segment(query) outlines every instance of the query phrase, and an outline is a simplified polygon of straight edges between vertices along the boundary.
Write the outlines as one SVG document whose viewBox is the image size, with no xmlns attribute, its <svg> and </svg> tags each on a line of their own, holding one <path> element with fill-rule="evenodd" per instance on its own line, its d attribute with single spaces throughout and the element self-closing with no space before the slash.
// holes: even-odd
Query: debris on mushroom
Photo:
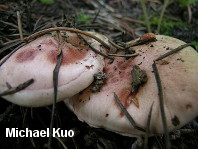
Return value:
<svg viewBox="0 0 198 149">
<path fill-rule="evenodd" d="M 92 89 L 90 90 L 93 92 L 101 91 L 99 90 L 101 89 L 103 85 L 105 80 L 107 79 L 107 75 L 105 73 L 101 72 L 94 74 L 94 85 Z"/>
<path fill-rule="evenodd" d="M 156 35 L 153 33 L 145 33 L 147 34 L 143 34 L 140 38 L 130 41 L 126 44 L 126 48 L 127 47 L 135 46 L 140 44 L 144 44 L 148 42 L 155 41 L 156 39 Z"/>
<path fill-rule="evenodd" d="M 151 105 L 153 104 L 153 110 L 152 110 L 150 126 L 149 130 L 151 135 L 163 134 L 163 125 L 161 119 L 160 108 L 159 103 L 158 90 L 152 67 L 153 61 L 162 55 L 176 48 L 181 45 L 186 44 L 182 41 L 168 36 L 156 35 L 156 41 L 132 47 L 140 55 L 126 60 L 125 58 L 117 57 L 111 65 L 106 60 L 104 71 L 108 77 L 105 83 L 99 92 L 92 93 L 89 89 L 93 87 L 93 84 L 79 94 L 65 101 L 65 102 L 81 121 L 84 121 L 94 127 L 107 129 L 123 135 L 134 136 L 144 135 L 144 132 L 134 129 L 114 99 L 114 92 L 115 92 L 138 126 L 142 128 L 146 129 L 147 120 Z M 195 118 L 198 114 L 198 101 L 197 103 L 198 95 L 198 53 L 191 47 L 187 47 L 169 56 L 160 61 L 156 62 L 161 80 L 163 90 L 164 104 L 165 112 L 169 131 L 179 128 Z M 132 69 L 138 66 L 145 73 L 142 73 L 148 77 L 143 77 L 144 83 L 140 85 L 136 91 L 132 93 L 132 81 L 134 76 L 131 73 Z"/>
<path fill-rule="evenodd" d="M 140 86 L 141 85 L 145 83 L 146 83 L 147 79 L 147 76 L 145 71 L 140 69 L 141 68 L 137 65 L 136 65 L 134 66 L 133 67 L 133 68 L 131 72 L 132 78 L 132 93 L 134 93 L 138 91 L 138 89 Z"/>
<path fill-rule="evenodd" d="M 59 50 L 62 49 L 63 57 L 59 73 L 58 88 L 58 97 L 57 101 L 60 101 L 68 97 L 70 97 L 78 93 L 90 85 L 93 81 L 93 76 L 94 74 L 102 71 L 104 66 L 104 58 L 94 52 L 85 44 L 78 37 L 75 33 L 65 32 L 61 32 L 63 41 L 60 42 L 59 38 L 57 36 L 47 35 L 41 37 L 24 46 L 14 53 L 0 68 L 0 93 L 4 92 L 10 88 L 14 88 L 28 80 L 32 78 L 35 82 L 23 90 L 13 94 L 4 96 L 2 97 L 13 103 L 24 106 L 43 106 L 48 105 L 53 103 L 54 94 L 53 85 L 53 71 L 57 62 Z M 90 38 L 86 37 L 87 42 L 101 52 L 105 53 L 105 49 L 96 41 Z M 100 35 L 103 40 L 106 40 L 104 36 Z"/>
</svg>

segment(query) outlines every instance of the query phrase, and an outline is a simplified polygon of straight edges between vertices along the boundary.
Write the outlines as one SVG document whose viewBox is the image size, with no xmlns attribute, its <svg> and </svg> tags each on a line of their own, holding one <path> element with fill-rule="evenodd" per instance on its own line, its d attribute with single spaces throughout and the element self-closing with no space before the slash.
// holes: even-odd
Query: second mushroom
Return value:
<svg viewBox="0 0 198 149">
<path fill-rule="evenodd" d="M 150 42 L 142 45 L 134 46 L 135 51 L 140 55 L 129 59 L 117 57 L 111 65 L 107 59 L 106 61 L 104 71 L 108 78 L 102 88 L 99 92 L 92 92 L 93 84 L 79 94 L 65 101 L 72 111 L 78 116 L 79 120 L 84 121 L 93 127 L 104 128 L 128 136 L 136 136 L 143 135 L 144 132 L 134 129 L 114 99 L 114 93 L 116 93 L 119 98 L 139 127 L 146 128 L 149 111 L 152 104 L 153 104 L 153 108 L 151 116 L 150 135 L 163 134 L 163 126 L 161 118 L 159 103 L 158 90 L 152 67 L 153 61 L 160 56 L 176 48 L 181 45 L 186 44 L 182 41 L 168 36 L 156 35 L 157 41 Z M 179 128 L 196 117 L 198 113 L 198 101 L 197 103 L 198 96 L 197 91 L 198 93 L 198 54 L 192 47 L 188 47 L 161 60 L 156 62 L 161 80 L 163 91 L 165 112 L 167 119 L 167 123 L 169 131 Z M 134 88 L 134 78 L 133 74 L 134 68 L 143 73 L 138 76 L 143 78 L 140 80 L 140 84 Z"/>
</svg>

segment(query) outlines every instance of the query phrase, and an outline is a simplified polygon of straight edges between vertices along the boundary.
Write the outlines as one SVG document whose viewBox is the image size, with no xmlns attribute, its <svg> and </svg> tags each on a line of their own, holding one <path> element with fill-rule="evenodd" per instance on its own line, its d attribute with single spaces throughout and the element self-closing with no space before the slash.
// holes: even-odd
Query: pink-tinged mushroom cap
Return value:
<svg viewBox="0 0 198 149">
<path fill-rule="evenodd" d="M 104 61 L 103 57 L 95 53 L 86 45 L 80 40 L 76 34 L 67 32 L 62 38 L 63 42 L 59 42 L 58 38 L 56 36 L 46 35 L 39 38 L 26 45 L 21 48 L 10 57 L 0 68 L 0 92 L 8 90 L 8 86 L 15 87 L 22 83 L 23 83 L 32 78 L 34 79 L 34 83 L 29 86 L 24 90 L 23 90 L 11 95 L 4 96 L 2 97 L 13 103 L 24 106 L 43 106 L 48 105 L 53 103 L 53 98 L 54 94 L 53 87 L 53 71 L 57 62 L 58 56 L 57 57 L 58 50 L 61 46 L 63 54 L 63 57 L 59 73 L 58 88 L 58 97 L 57 101 L 59 101 L 72 96 L 78 93 L 84 89 L 92 83 L 93 79 L 93 75 L 98 72 L 103 70 L 104 65 Z M 98 42 L 90 38 L 86 38 L 89 43 L 94 47 L 100 51 L 105 53 L 105 51 Z"/>
<path fill-rule="evenodd" d="M 108 77 L 105 84 L 102 88 L 100 92 L 92 93 L 90 90 L 93 84 L 88 88 L 79 94 L 64 102 L 71 108 L 81 121 L 84 121 L 94 127 L 98 127 L 107 129 L 124 135 L 133 136 L 143 135 L 144 133 L 138 130 L 134 129 L 114 99 L 114 92 L 117 94 L 121 101 L 135 121 L 137 125 L 145 129 L 146 127 L 148 116 L 152 103 L 154 102 L 151 118 L 150 131 L 150 135 L 161 134 L 163 133 L 163 128 L 160 111 L 158 92 L 157 86 L 152 67 L 153 61 L 160 56 L 185 43 L 177 39 L 167 36 L 157 35 L 157 41 L 133 47 L 139 55 L 137 57 L 126 60 L 125 58 L 115 58 L 114 62 L 110 65 L 107 60 L 104 70 Z M 164 101 L 164 105 L 167 121 L 169 131 L 179 128 L 190 121 L 198 115 L 198 59 L 198 54 L 192 47 L 188 47 L 162 60 L 157 62 L 157 65 L 162 84 Z M 132 93 L 131 90 L 132 79 L 131 72 L 135 65 L 138 65 L 141 69 L 146 71 L 147 77 L 147 82 L 140 87 L 136 93 Z"/>
</svg>

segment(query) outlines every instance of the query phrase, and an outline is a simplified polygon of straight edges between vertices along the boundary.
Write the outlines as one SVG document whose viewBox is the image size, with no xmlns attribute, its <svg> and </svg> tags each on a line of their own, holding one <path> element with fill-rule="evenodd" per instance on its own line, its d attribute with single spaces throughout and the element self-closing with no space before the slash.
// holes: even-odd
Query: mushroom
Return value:
<svg viewBox="0 0 198 149">
<path fill-rule="evenodd" d="M 152 67 L 152 65 L 155 59 L 181 45 L 186 44 L 182 41 L 171 37 L 161 35 L 157 35 L 155 41 L 140 45 L 134 46 L 133 48 L 139 55 L 133 58 L 127 60 L 124 58 L 116 57 L 113 63 L 109 65 L 108 61 L 105 61 L 105 65 L 104 72 L 108 77 L 100 92 L 92 92 L 93 83 L 86 89 L 80 93 L 65 101 L 65 102 L 69 107 L 77 116 L 79 120 L 84 121 L 91 126 L 98 128 L 104 128 L 123 135 L 132 136 L 137 136 L 145 134 L 144 132 L 134 129 L 118 105 L 114 98 L 114 92 L 118 96 L 121 102 L 139 127 L 146 129 L 148 117 L 151 105 L 153 104 L 153 108 L 151 114 L 150 131 L 149 135 L 158 135 L 163 133 L 163 126 L 161 118 L 159 103 L 158 90 Z M 186 47 L 180 51 L 169 56 L 161 60 L 156 62 L 161 80 L 163 92 L 165 113 L 166 114 L 168 130 L 171 131 L 181 127 L 196 117 L 198 113 L 198 101 L 197 103 L 198 95 L 198 53 L 191 47 Z M 139 78 L 142 78 L 141 83 L 134 82 L 134 74 L 138 74 L 140 72 Z M 134 83 L 140 84 L 135 86 Z"/>
<path fill-rule="evenodd" d="M 58 88 L 58 96 L 57 101 L 60 101 L 64 99 L 72 96 L 78 93 L 87 87 L 92 83 L 94 74 L 99 72 L 103 70 L 104 64 L 104 58 L 94 52 L 85 44 L 79 38 L 76 33 L 65 32 L 61 32 L 61 40 L 55 35 L 45 35 L 39 38 L 24 46 L 14 53 L 0 68 L 0 93 L 4 92 L 10 88 L 16 87 L 21 84 L 30 79 L 34 79 L 34 83 L 29 86 L 23 90 L 10 95 L 2 96 L 7 100 L 18 105 L 34 107 L 49 105 L 53 103 L 54 94 L 53 85 L 53 71 L 57 62 L 58 56 L 58 52 L 61 48 L 63 55 L 62 61 L 59 73 Z M 87 41 L 92 46 L 102 52 L 105 52 L 105 50 L 99 43 L 91 38 L 85 37 Z M 101 35 L 97 35 L 99 36 L 105 40 L 105 37 Z"/>
</svg>

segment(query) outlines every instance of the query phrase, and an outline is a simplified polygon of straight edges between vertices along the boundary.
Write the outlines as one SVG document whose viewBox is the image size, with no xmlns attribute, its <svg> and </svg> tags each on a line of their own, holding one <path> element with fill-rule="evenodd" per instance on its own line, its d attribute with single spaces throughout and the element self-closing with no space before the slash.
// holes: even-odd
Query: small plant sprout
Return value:
<svg viewBox="0 0 198 149">
<path fill-rule="evenodd" d="M 78 116 L 79 120 L 84 121 L 94 127 L 107 129 L 123 135 L 132 136 L 142 136 L 147 132 L 149 136 L 164 134 L 164 130 L 169 132 L 173 130 L 181 127 L 196 117 L 198 113 L 198 87 L 198 53 L 190 46 L 179 40 L 168 36 L 156 35 L 156 40 L 146 43 L 134 46 L 132 47 L 138 55 L 128 59 L 121 57 L 115 57 L 114 63 L 110 64 L 106 59 L 105 64 L 104 72 L 108 77 L 99 92 L 92 92 L 91 90 L 94 85 L 94 83 L 79 94 L 65 101 L 72 111 Z M 160 78 L 160 80 L 155 81 L 157 79 L 153 65 L 154 63 L 157 68 Z M 131 116 L 132 120 L 127 119 L 129 114 Z M 162 90 L 158 89 L 161 84 Z M 150 118 L 149 123 L 147 122 L 149 116 Z M 163 96 L 163 100 L 161 99 L 161 95 Z M 120 100 L 121 104 L 119 104 L 118 100 Z M 162 118 L 166 118 L 163 122 Z M 124 54 L 121 52 L 117 54 Z M 149 128 L 146 127 L 148 123 Z"/>
</svg>

